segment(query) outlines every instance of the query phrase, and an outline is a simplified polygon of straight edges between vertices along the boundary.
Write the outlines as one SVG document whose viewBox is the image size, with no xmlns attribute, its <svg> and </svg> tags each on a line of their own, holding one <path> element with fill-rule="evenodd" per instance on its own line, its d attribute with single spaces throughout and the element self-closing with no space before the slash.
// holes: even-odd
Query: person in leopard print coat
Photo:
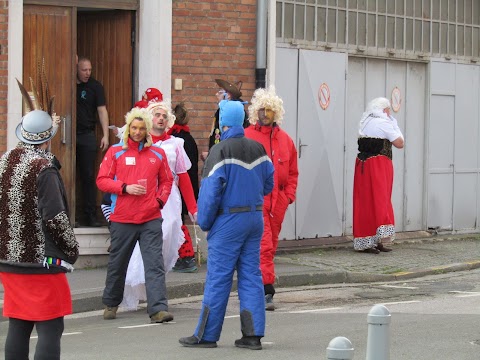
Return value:
<svg viewBox="0 0 480 360">
<path fill-rule="evenodd" d="M 9 328 L 5 346 L 5 359 L 28 359 L 30 335 L 35 325 L 38 336 L 35 358 L 60 359 L 60 341 L 64 327 L 64 316 L 72 313 L 72 303 L 70 289 L 65 272 L 73 270 L 72 264 L 78 259 L 78 244 L 69 220 L 65 188 L 59 172 L 59 163 L 48 150 L 51 138 L 55 135 L 57 128 L 48 113 L 40 110 L 34 110 L 25 115 L 15 131 L 20 141 L 16 147 L 3 155 L 0 160 L 0 279 L 4 288 L 3 315 L 9 318 Z"/>
</svg>

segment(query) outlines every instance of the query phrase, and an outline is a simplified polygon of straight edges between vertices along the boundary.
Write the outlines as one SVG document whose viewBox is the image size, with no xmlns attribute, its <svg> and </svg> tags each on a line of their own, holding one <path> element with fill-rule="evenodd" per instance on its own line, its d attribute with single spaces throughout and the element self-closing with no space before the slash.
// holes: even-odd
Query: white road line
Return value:
<svg viewBox="0 0 480 360">
<path fill-rule="evenodd" d="M 63 333 L 62 336 L 77 335 L 83 334 L 83 332 L 73 332 L 69 333 Z M 39 337 L 37 336 L 31 336 L 30 339 L 36 339 Z"/>
<path fill-rule="evenodd" d="M 230 316 L 225 316 L 225 319 L 234 318 L 238 318 L 241 316 L 237 315 L 232 315 Z"/>
<path fill-rule="evenodd" d="M 480 292 L 476 292 L 460 291 L 449 291 L 449 293 L 455 294 L 459 294 L 455 297 L 461 297 L 459 298 L 468 297 L 473 297 L 480 296 Z"/>
<path fill-rule="evenodd" d="M 286 312 L 292 314 L 311 313 L 323 312 L 326 311 L 337 310 L 341 309 L 340 307 L 337 307 L 333 308 L 316 309 L 306 310 L 290 311 Z"/>
<path fill-rule="evenodd" d="M 418 289 L 418 287 L 405 286 L 389 285 L 385 284 L 380 286 L 390 288 L 406 289 L 410 289 L 415 290 L 413 289 Z"/>
<path fill-rule="evenodd" d="M 148 327 L 162 325 L 159 323 L 155 323 L 153 324 L 145 324 L 137 325 L 127 326 L 117 327 L 120 329 L 128 329 L 137 328 Z"/>
<path fill-rule="evenodd" d="M 419 303 L 422 301 L 401 301 L 397 302 L 381 303 L 378 305 L 391 305 L 402 304 L 406 304 Z"/>
</svg>

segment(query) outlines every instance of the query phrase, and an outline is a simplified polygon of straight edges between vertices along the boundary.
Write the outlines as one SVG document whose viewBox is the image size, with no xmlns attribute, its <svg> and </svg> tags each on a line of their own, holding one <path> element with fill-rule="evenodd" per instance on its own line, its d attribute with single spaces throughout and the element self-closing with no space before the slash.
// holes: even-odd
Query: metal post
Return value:
<svg viewBox="0 0 480 360">
<path fill-rule="evenodd" d="M 371 309 L 368 315 L 368 334 L 367 345 L 366 360 L 390 360 L 390 349 L 389 326 L 391 319 L 390 311 L 383 305 L 374 305 Z"/>
<path fill-rule="evenodd" d="M 256 83 L 255 88 L 265 88 L 266 82 L 266 63 L 267 41 L 267 0 L 257 0 L 257 16 L 256 43 L 256 70 L 255 68 Z"/>
<path fill-rule="evenodd" d="M 327 350 L 327 360 L 349 360 L 353 359 L 354 355 L 354 349 L 352 344 L 348 338 L 344 337 L 337 337 L 332 339 L 328 345 Z"/>
</svg>

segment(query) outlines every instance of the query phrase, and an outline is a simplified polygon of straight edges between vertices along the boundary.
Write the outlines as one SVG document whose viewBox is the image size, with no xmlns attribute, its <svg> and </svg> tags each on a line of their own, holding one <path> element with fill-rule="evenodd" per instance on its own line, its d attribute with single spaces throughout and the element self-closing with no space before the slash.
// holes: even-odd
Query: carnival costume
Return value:
<svg viewBox="0 0 480 360">
<path fill-rule="evenodd" d="M 263 145 L 275 168 L 275 178 L 273 191 L 265 197 L 263 206 L 264 228 L 261 244 L 261 268 L 265 294 L 269 296 L 267 300 L 276 293 L 274 287 L 275 278 L 274 259 L 278 245 L 278 238 L 288 205 L 294 202 L 296 198 L 296 191 L 298 180 L 297 153 L 293 140 L 280 126 L 284 115 L 283 102 L 275 93 L 275 89 L 271 87 L 267 89 L 257 89 L 254 93 L 249 110 L 249 118 L 251 125 L 245 131 L 246 137 L 257 141 Z M 273 124 L 269 125 L 262 124 L 259 120 L 258 111 L 267 108 L 274 112 Z"/>
<path fill-rule="evenodd" d="M 403 136 L 398 126 L 396 119 L 386 114 L 383 110 L 390 107 L 390 102 L 384 98 L 378 98 L 371 101 L 363 115 L 359 125 L 358 150 L 355 166 L 353 200 L 353 223 L 354 249 L 360 251 L 375 248 L 383 241 L 393 242 L 395 235 L 395 225 L 393 208 L 391 200 L 394 170 L 392 160 L 392 142 L 396 139 Z"/>
<path fill-rule="evenodd" d="M 220 129 L 227 125 L 229 129 L 223 132 L 221 142 L 212 148 L 205 164 L 198 202 L 199 211 L 198 222 L 203 231 L 208 231 L 208 269 L 200 318 L 193 336 L 179 341 L 187 347 L 192 339 L 198 343 L 207 342 L 214 343 L 219 340 L 235 270 L 237 271 L 241 326 L 242 334 L 247 337 L 264 337 L 265 321 L 264 300 L 260 269 L 259 249 L 263 228 L 263 218 L 261 212 L 265 195 L 271 192 L 273 185 L 273 166 L 261 145 L 244 137 L 243 121 L 244 117 L 243 105 L 236 101 L 222 100 L 220 104 Z"/>
</svg>

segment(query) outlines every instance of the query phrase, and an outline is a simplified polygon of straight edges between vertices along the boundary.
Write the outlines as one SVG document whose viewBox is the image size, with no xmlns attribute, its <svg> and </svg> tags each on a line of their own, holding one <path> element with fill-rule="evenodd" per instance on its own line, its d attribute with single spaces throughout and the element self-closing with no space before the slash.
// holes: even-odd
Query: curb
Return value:
<svg viewBox="0 0 480 360">
<path fill-rule="evenodd" d="M 286 275 L 281 275 L 277 277 L 277 284 L 278 288 L 285 288 L 301 286 L 310 286 L 349 283 L 351 284 L 360 283 L 368 283 L 404 280 L 418 278 L 430 275 L 436 275 L 454 272 L 471 270 L 480 268 L 480 260 L 470 262 L 454 264 L 423 269 L 407 272 L 403 272 L 391 274 L 382 274 L 364 273 L 344 271 L 309 271 L 301 273 Z M 203 295 L 205 280 L 192 283 L 167 286 L 169 299 L 177 299 Z M 101 298 L 103 294 L 98 292 L 81 298 L 73 299 L 73 312 L 76 313 L 100 310 L 104 308 Z M 232 292 L 237 290 L 237 283 L 235 279 L 232 288 Z"/>
</svg>

